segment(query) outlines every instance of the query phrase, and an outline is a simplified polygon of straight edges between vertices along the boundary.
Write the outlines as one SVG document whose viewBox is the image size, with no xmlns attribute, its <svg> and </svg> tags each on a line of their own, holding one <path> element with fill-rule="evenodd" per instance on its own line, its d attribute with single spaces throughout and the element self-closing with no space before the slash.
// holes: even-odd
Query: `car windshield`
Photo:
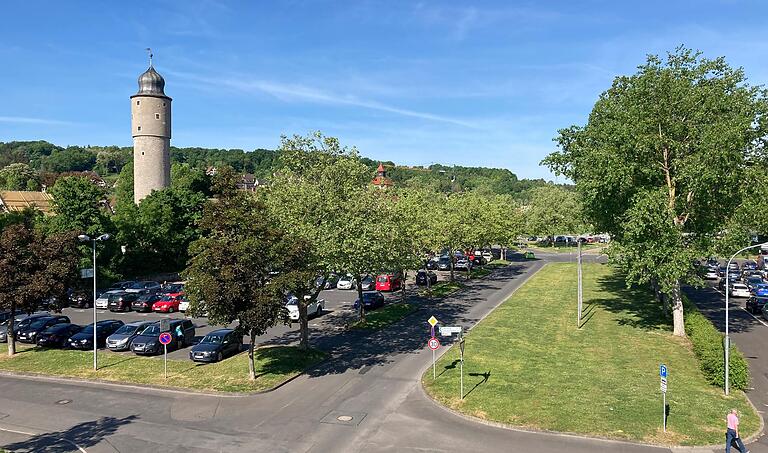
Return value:
<svg viewBox="0 0 768 453">
<path fill-rule="evenodd" d="M 370 276 L 366 276 L 368 277 L 363 278 L 361 282 L 362 283 L 369 283 L 373 281 L 373 280 Z"/>
<path fill-rule="evenodd" d="M 70 327 L 70 324 L 63 323 L 61 324 L 57 324 L 46 329 L 46 332 L 51 333 L 66 330 Z"/>
<path fill-rule="evenodd" d="M 170 284 L 172 285 L 167 285 L 164 289 L 165 291 L 170 292 L 180 292 L 183 288 L 183 286 L 179 284 Z"/>
<path fill-rule="evenodd" d="M 160 300 L 166 302 L 172 301 L 176 299 L 175 298 L 168 295 L 164 295 Z"/>
<path fill-rule="evenodd" d="M 141 302 L 148 302 L 155 299 L 156 297 L 156 295 L 152 294 L 145 294 L 140 296 L 139 296 L 137 300 Z"/>
<path fill-rule="evenodd" d="M 371 299 L 376 297 L 377 293 L 363 293 L 363 298 L 366 299 Z"/>
<path fill-rule="evenodd" d="M 128 289 L 142 289 L 145 287 L 145 283 L 143 282 L 135 282 L 125 288 Z"/>
<path fill-rule="evenodd" d="M 160 331 L 160 327 L 157 325 L 150 325 L 145 328 L 141 333 L 141 335 L 147 335 L 151 336 L 152 335 L 159 335 Z"/>
<path fill-rule="evenodd" d="M 114 333 L 117 335 L 130 335 L 136 332 L 136 330 L 141 326 L 129 325 L 123 325 Z"/>
<path fill-rule="evenodd" d="M 93 324 L 87 326 L 79 333 L 89 334 L 93 334 Z"/>
<path fill-rule="evenodd" d="M 41 318 L 31 322 L 29 326 L 30 329 L 38 329 L 43 327 L 48 320 L 43 318 Z"/>
<path fill-rule="evenodd" d="M 387 282 L 388 278 L 385 276 L 381 276 L 379 277 L 378 278 L 378 282 L 384 283 Z"/>
<path fill-rule="evenodd" d="M 210 344 L 221 344 L 223 340 L 223 337 L 216 335 L 206 335 L 201 341 L 201 343 Z"/>
</svg>

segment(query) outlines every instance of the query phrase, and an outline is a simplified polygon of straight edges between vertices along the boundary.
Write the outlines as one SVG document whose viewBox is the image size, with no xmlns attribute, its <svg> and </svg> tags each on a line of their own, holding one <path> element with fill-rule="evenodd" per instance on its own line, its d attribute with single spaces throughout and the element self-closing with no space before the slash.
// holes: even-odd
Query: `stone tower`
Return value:
<svg viewBox="0 0 768 453">
<path fill-rule="evenodd" d="M 152 64 L 152 54 L 150 53 L 149 67 L 138 79 L 139 91 L 131 97 L 131 123 L 134 148 L 133 156 L 134 174 L 134 200 L 137 204 L 154 190 L 161 189 L 170 186 L 170 151 L 171 125 L 171 98 L 165 95 L 164 90 L 165 82 L 163 78 L 154 68 Z"/>
</svg>

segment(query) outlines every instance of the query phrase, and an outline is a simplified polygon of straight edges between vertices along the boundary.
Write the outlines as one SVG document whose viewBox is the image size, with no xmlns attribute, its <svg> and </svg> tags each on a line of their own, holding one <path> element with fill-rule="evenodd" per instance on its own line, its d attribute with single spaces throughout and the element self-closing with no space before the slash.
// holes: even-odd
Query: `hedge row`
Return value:
<svg viewBox="0 0 768 453">
<path fill-rule="evenodd" d="M 699 360 L 701 369 L 709 382 L 724 389 L 724 336 L 716 328 L 698 309 L 695 305 L 685 298 L 685 330 L 693 346 L 694 353 Z M 750 378 L 748 365 L 742 353 L 731 342 L 729 371 L 730 369 L 730 388 L 745 390 L 749 386 Z"/>
</svg>

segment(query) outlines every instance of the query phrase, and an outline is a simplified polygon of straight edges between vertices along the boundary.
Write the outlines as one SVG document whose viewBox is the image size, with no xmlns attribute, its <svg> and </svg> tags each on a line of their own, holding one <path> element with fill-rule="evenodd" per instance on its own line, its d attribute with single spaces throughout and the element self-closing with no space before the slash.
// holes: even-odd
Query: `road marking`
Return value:
<svg viewBox="0 0 768 453">
<path fill-rule="evenodd" d="M 763 326 L 768 327 L 768 324 L 755 316 L 755 315 L 740 305 L 738 305 L 738 309 L 739 308 L 748 314 L 755 320 L 762 324 Z M 721 291 L 717 288 L 712 287 L 714 290 L 720 294 L 724 296 L 725 295 L 723 291 Z"/>
</svg>

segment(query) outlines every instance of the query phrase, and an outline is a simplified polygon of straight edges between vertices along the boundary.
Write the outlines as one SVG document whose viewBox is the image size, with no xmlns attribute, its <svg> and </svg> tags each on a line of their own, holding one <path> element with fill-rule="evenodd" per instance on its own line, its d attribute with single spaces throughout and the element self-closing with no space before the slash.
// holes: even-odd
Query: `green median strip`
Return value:
<svg viewBox="0 0 768 453">
<path fill-rule="evenodd" d="M 366 312 L 365 317 L 365 321 L 356 321 L 349 326 L 354 329 L 369 330 L 378 330 L 390 325 L 402 319 L 409 314 L 417 310 L 417 306 L 409 303 L 393 303 L 385 306 L 377 310 Z"/>
<path fill-rule="evenodd" d="M 92 353 L 72 350 L 46 350 L 21 346 L 20 352 L 10 359 L 7 355 L 7 345 L 0 345 L 0 370 L 12 372 L 33 373 L 52 376 L 103 380 L 129 384 L 166 386 L 201 391 L 248 392 L 268 390 L 300 374 L 307 368 L 325 359 L 326 354 L 316 350 L 303 351 L 298 348 L 285 346 L 260 348 L 255 351 L 257 380 L 253 381 L 248 380 L 248 353 L 241 353 L 217 363 L 207 364 L 198 364 L 189 360 L 168 360 L 168 380 L 164 379 L 162 357 L 142 357 L 127 353 L 99 352 L 99 371 L 92 370 Z"/>
<path fill-rule="evenodd" d="M 567 262 L 548 265 L 472 330 L 466 338 L 464 372 L 464 400 L 459 399 L 459 351 L 453 347 L 437 363 L 437 379 L 433 381 L 431 368 L 422 378 L 423 386 L 437 401 L 465 414 L 517 426 L 660 444 L 695 445 L 721 444 L 724 440 L 724 418 L 731 407 L 740 410 L 742 436 L 746 437 L 758 431 L 759 419 L 743 392 L 734 390 L 728 398 L 704 376 L 688 339 L 672 336 L 670 323 L 648 290 L 627 289 L 623 277 L 608 265 L 584 264 L 584 325 L 579 331 L 576 325 L 576 266 Z M 660 391 L 659 364 L 665 363 L 669 370 L 667 399 L 670 409 L 666 434 L 662 429 L 662 396 Z"/>
<path fill-rule="evenodd" d="M 443 282 L 439 282 L 431 286 L 431 296 L 437 298 L 445 297 L 463 288 L 464 286 L 463 284 L 457 281 L 451 282 L 445 281 Z M 423 286 L 420 291 L 420 295 L 426 297 L 428 293 L 427 289 Z"/>
</svg>

